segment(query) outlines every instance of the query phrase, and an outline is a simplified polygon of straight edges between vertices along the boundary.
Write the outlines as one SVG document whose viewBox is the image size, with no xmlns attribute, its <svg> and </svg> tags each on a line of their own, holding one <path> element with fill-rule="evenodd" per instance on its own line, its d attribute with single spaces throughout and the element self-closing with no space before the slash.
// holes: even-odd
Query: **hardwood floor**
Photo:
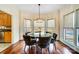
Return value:
<svg viewBox="0 0 79 59">
<path fill-rule="evenodd" d="M 56 44 L 56 50 L 54 49 L 53 44 L 50 44 L 50 48 L 49 51 L 50 49 L 50 54 L 77 54 L 77 52 L 76 52 L 64 44 L 59 41 L 57 41 Z M 15 44 L 11 46 L 5 50 L 1 52 L 0 53 L 3 54 L 25 54 L 24 51 L 24 45 L 25 45 L 24 41 L 20 41 Z M 36 52 L 36 46 L 32 46 L 30 50 L 30 53 L 28 47 L 26 47 L 26 53 L 29 54 L 36 54 L 35 50 Z M 41 50 L 43 51 L 43 54 L 48 54 L 48 52 L 49 54 L 48 49 L 44 48 L 46 49 Z M 40 54 L 40 49 L 37 49 L 39 53 L 37 54 Z"/>
</svg>

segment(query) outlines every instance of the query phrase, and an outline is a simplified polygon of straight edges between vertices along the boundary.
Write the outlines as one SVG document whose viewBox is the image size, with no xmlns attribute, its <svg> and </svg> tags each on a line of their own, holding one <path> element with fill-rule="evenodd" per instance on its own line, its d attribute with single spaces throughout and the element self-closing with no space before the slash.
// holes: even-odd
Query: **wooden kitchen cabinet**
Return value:
<svg viewBox="0 0 79 59">
<path fill-rule="evenodd" d="M 11 15 L 4 13 L 0 13 L 0 25 L 4 26 L 11 27 Z"/>
<path fill-rule="evenodd" d="M 4 32 L 4 42 L 11 42 L 11 35 L 12 37 L 11 33 L 12 32 Z"/>
<path fill-rule="evenodd" d="M 7 26 L 8 23 L 7 14 L 3 13 L 3 18 L 4 26 Z"/>
<path fill-rule="evenodd" d="M 11 26 L 11 15 L 7 15 L 7 24 L 5 25 L 10 26 Z"/>
<path fill-rule="evenodd" d="M 11 26 L 12 22 L 11 24 L 12 18 L 11 20 L 11 15 L 5 12 L 0 10 L 0 30 L 4 33 L 3 38 L 4 36 L 3 42 L 11 42 L 12 37 Z M 3 26 L 3 27 L 2 28 L 2 26 Z"/>
<path fill-rule="evenodd" d="M 3 18 L 2 20 L 3 15 L 4 14 L 0 13 L 0 26 L 4 25 L 3 24 Z"/>
</svg>

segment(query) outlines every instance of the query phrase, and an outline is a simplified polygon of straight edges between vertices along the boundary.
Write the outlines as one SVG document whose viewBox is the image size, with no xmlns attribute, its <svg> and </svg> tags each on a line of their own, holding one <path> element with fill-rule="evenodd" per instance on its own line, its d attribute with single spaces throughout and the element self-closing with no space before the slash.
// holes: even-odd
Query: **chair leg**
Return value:
<svg viewBox="0 0 79 59">
<path fill-rule="evenodd" d="M 29 46 L 29 55 L 30 53 L 30 44 Z"/>
<path fill-rule="evenodd" d="M 56 52 L 56 45 L 54 41 L 54 46 Z"/>
<path fill-rule="evenodd" d="M 48 46 L 48 52 L 50 55 L 50 50 Z"/>
<path fill-rule="evenodd" d="M 35 47 L 34 53 L 36 54 L 37 53 L 37 49 L 35 44 L 34 48 Z"/>
<path fill-rule="evenodd" d="M 26 53 L 25 48 L 26 50 L 26 44 L 24 48 L 24 53 Z"/>
<path fill-rule="evenodd" d="M 39 51 L 38 49 L 38 54 L 42 54 L 42 49 L 41 47 Z"/>
<path fill-rule="evenodd" d="M 43 49 L 41 47 L 41 54 L 43 54 Z"/>
<path fill-rule="evenodd" d="M 36 54 L 39 54 L 41 52 L 41 48 L 38 46 L 36 46 Z"/>
</svg>

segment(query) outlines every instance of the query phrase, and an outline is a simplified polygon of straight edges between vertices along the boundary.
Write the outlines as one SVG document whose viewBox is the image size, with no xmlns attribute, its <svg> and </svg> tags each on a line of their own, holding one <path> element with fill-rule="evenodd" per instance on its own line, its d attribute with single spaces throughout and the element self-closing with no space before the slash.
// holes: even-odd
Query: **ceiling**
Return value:
<svg viewBox="0 0 79 59">
<path fill-rule="evenodd" d="M 40 7 L 40 13 L 46 13 L 54 11 L 59 9 L 67 5 L 63 4 L 41 4 Z M 19 4 L 14 6 L 16 6 L 16 7 L 23 11 L 31 12 L 34 13 L 38 13 L 39 12 L 39 8 L 38 4 Z"/>
<path fill-rule="evenodd" d="M 9 7 L 12 8 L 18 9 L 22 11 L 24 12 L 22 13 L 34 14 L 38 14 L 39 10 L 39 8 L 38 4 L 1 4 L 0 7 L 5 8 Z M 54 11 L 66 6 L 69 6 L 69 4 L 40 4 L 40 13 L 43 14 L 54 12 Z"/>
</svg>

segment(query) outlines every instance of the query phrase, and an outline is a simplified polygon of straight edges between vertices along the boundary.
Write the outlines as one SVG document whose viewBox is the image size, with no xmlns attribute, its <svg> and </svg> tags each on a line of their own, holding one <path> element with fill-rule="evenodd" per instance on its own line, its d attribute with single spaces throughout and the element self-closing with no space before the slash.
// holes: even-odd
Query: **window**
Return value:
<svg viewBox="0 0 79 59">
<path fill-rule="evenodd" d="M 63 37 L 65 41 L 68 41 L 66 42 L 72 44 L 70 43 L 75 43 L 73 44 L 79 48 L 79 9 L 76 10 L 70 13 L 65 15 L 63 19 L 65 20 L 63 20 L 64 26 L 63 25 L 64 34 L 63 32 L 64 36 L 65 37 Z"/>
<path fill-rule="evenodd" d="M 76 34 L 77 42 L 77 46 L 79 46 L 79 29 L 75 30 L 77 31 L 77 36 Z"/>
<path fill-rule="evenodd" d="M 70 13 L 64 16 L 64 27 L 74 27 L 74 12 Z"/>
<path fill-rule="evenodd" d="M 64 29 L 65 35 L 65 40 L 69 40 L 68 39 L 72 41 L 73 41 L 74 37 L 74 33 L 73 29 Z"/>
<path fill-rule="evenodd" d="M 41 34 L 45 34 L 45 31 L 53 32 L 53 27 L 55 30 L 55 20 L 53 19 L 45 20 L 43 19 L 37 20 L 25 19 L 24 22 L 24 33 L 27 32 L 36 32 L 41 31 Z"/>
<path fill-rule="evenodd" d="M 52 32 L 53 32 L 53 30 L 55 27 L 55 19 L 51 19 L 47 20 L 47 31 Z"/>
<path fill-rule="evenodd" d="M 27 32 L 31 32 L 31 20 L 24 20 L 24 33 Z"/>
<path fill-rule="evenodd" d="M 76 27 L 79 27 L 79 8 L 76 12 Z"/>
<path fill-rule="evenodd" d="M 64 40 L 70 43 L 74 44 L 75 41 L 73 40 L 75 39 L 74 36 L 75 36 L 74 31 L 75 26 L 73 25 L 75 25 L 74 22 L 75 14 L 76 13 L 72 12 L 68 14 L 67 13 L 64 17 L 64 21 L 63 19 L 64 23 L 63 21 L 64 25 Z"/>
<path fill-rule="evenodd" d="M 53 20 L 48 20 L 48 27 L 50 27 L 54 28 L 55 26 L 55 20 L 51 19 Z"/>
<path fill-rule="evenodd" d="M 79 8 L 76 12 L 76 40 L 77 38 L 76 42 L 77 40 L 77 46 L 79 46 Z"/>
<path fill-rule="evenodd" d="M 31 21 L 29 20 L 24 20 L 24 27 L 31 27 Z"/>
</svg>

